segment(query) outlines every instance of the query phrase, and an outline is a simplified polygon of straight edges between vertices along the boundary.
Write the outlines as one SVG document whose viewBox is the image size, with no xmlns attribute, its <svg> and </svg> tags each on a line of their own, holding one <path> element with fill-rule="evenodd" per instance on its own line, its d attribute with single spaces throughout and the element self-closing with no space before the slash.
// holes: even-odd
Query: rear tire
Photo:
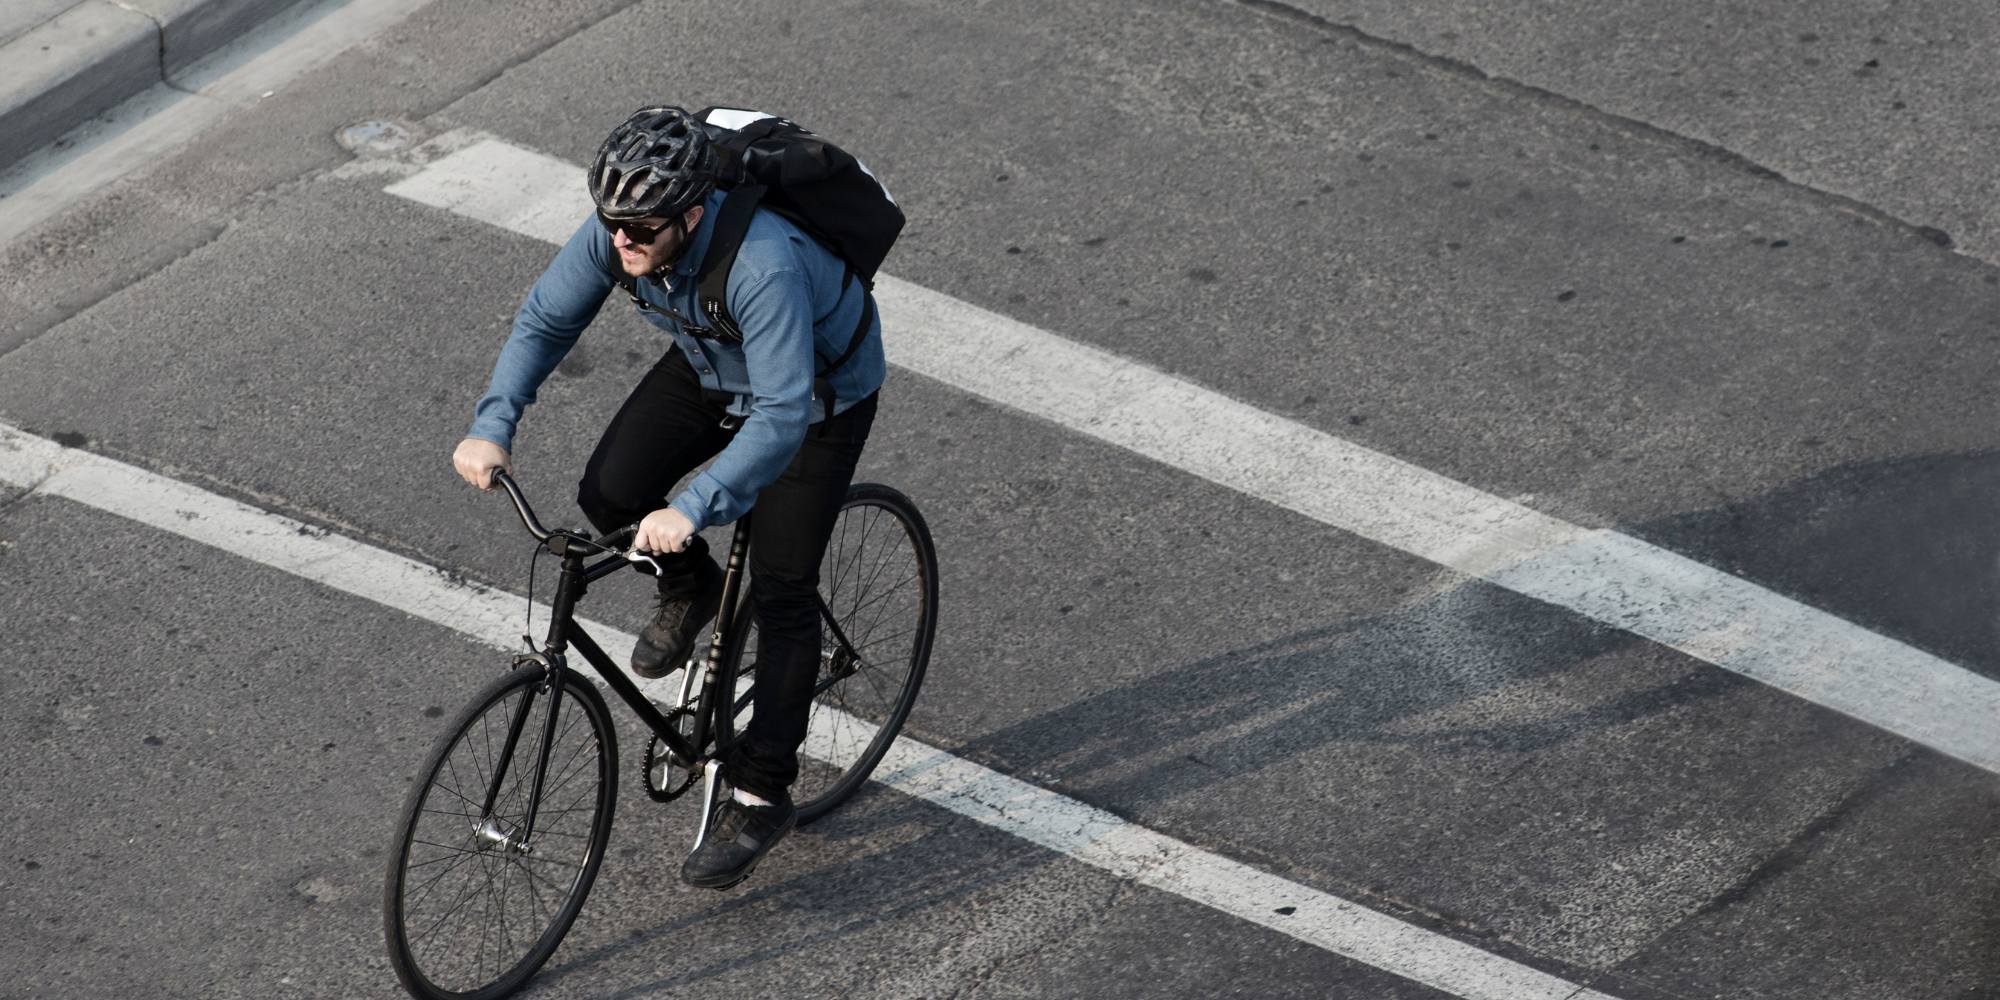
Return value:
<svg viewBox="0 0 2000 1000">
<path fill-rule="evenodd" d="M 544 668 L 536 664 L 500 677 L 474 698 L 432 750 L 402 809 L 384 890 L 384 923 L 390 961 L 406 990 L 422 1000 L 495 1000 L 515 992 L 548 961 L 574 922 L 599 870 L 610 832 L 616 794 L 616 733 L 602 697 L 590 683 L 568 669 L 559 672 L 559 708 L 535 828 L 525 853 L 513 841 L 524 823 L 542 741 L 549 692 Z M 527 709 L 488 816 L 483 805 L 524 701 Z"/>
<path fill-rule="evenodd" d="M 811 822 L 841 805 L 869 776 L 888 751 L 914 705 L 926 671 L 937 625 L 938 575 L 935 547 L 923 517 L 909 497 L 885 485 L 865 483 L 849 487 L 820 566 L 820 596 L 825 605 L 820 624 L 822 654 L 806 742 L 800 749 L 800 775 L 791 792 L 801 823 Z M 753 701 L 758 625 L 750 596 L 744 596 L 727 647 L 725 690 L 737 690 L 733 711 L 721 712 L 719 741 L 725 741 L 748 720 Z M 826 619 L 827 612 L 853 646 L 844 649 Z"/>
</svg>

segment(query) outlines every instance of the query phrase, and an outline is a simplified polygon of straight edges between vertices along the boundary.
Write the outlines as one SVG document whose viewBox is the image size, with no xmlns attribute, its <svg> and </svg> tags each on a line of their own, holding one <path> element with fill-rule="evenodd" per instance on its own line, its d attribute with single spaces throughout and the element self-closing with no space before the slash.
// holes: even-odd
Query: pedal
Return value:
<svg viewBox="0 0 2000 1000">
<path fill-rule="evenodd" d="M 706 766 L 701 825 L 695 842 L 689 853 L 697 852 L 705 841 L 713 821 L 717 790 L 720 780 L 722 765 L 719 760 L 710 760 Z"/>
</svg>

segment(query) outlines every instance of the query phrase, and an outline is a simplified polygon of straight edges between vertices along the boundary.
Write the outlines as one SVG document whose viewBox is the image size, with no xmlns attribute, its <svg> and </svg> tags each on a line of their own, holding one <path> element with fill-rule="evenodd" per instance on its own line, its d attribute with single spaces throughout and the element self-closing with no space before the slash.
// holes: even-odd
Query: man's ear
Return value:
<svg viewBox="0 0 2000 1000">
<path fill-rule="evenodd" d="M 689 209 L 684 216 L 684 225 L 687 231 L 692 232 L 699 224 L 705 213 L 705 205 L 697 205 Z"/>
</svg>

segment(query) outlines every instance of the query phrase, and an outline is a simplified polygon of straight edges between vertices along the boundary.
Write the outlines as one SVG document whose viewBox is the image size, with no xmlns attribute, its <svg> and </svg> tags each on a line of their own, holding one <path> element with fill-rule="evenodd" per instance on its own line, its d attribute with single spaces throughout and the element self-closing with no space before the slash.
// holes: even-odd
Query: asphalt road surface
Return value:
<svg viewBox="0 0 2000 1000">
<path fill-rule="evenodd" d="M 1614 528 L 1998 681 L 2000 280 L 1991 193 L 1994 13 L 1982 5 L 1799 4 L 1718 14 L 1577 4 L 827 2 L 440 0 L 0 250 L 0 420 L 519 594 L 529 548 L 505 503 L 461 484 L 448 466 L 518 302 L 554 252 L 545 242 L 389 194 L 333 137 L 353 121 L 400 121 L 421 141 L 465 128 L 575 164 L 632 108 L 662 100 L 777 110 L 855 149 L 896 193 L 911 220 L 886 272 L 1587 528 Z M 1369 540 L 956 386 L 893 368 L 860 478 L 898 485 L 924 507 L 941 548 L 943 625 L 911 736 L 1232 859 L 1617 998 L 2000 998 L 2000 783 L 1990 771 L 1636 635 Z M 452 630 L 57 495 L 0 493 L 0 997 L 396 997 L 380 936 L 380 872 L 402 790 L 443 722 L 505 659 Z M 579 927 L 524 997 L 1452 996 L 875 786 L 783 844 L 744 887 L 714 895 L 677 884 L 694 808 L 645 803 L 628 771 L 610 858 Z M 544 390 L 518 437 L 517 472 L 550 520 L 580 521 L 567 500 L 597 432 L 668 340 L 613 303 Z M 636 631 L 647 595 L 639 578 L 591 594 L 593 617 Z"/>
</svg>

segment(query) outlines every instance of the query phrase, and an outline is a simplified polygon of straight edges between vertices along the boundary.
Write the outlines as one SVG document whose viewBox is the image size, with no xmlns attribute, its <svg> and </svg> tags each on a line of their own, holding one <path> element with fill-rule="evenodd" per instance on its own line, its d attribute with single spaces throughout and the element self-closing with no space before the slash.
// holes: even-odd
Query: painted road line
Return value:
<svg viewBox="0 0 2000 1000">
<path fill-rule="evenodd" d="M 876 284 L 889 360 L 904 368 L 1347 531 L 1617 627 L 1874 725 L 1990 771 L 2000 771 L 2000 684 L 1936 657 L 1702 564 L 1616 532 L 1586 529 L 1227 397 L 1182 379 L 884 274 Z M 469 132 L 449 138 L 444 155 L 414 154 L 395 165 L 368 167 L 403 174 L 389 192 L 557 244 L 566 240 L 578 223 L 553 214 L 557 206 L 572 205 L 579 221 L 589 214 L 580 167 Z"/>
<path fill-rule="evenodd" d="M 390 193 L 557 245 L 567 242 L 581 222 L 591 217 L 595 206 L 584 186 L 582 170 L 562 160 L 514 146 L 494 138 L 465 133 L 447 133 L 435 146 L 455 150 L 385 189 Z"/>
<path fill-rule="evenodd" d="M 1115 875 L 1185 898 L 1467 1000 L 1613 1000 L 1604 994 L 1176 840 L 1047 789 L 1015 779 L 907 737 L 898 737 L 873 780 Z M 523 598 L 465 582 L 444 571 L 128 465 L 0 425 L 0 483 L 78 502 L 442 625 L 501 650 L 519 651 Z M 836 732 L 866 731 L 866 720 L 823 711 L 804 748 L 814 756 L 842 764 Z M 629 657 L 634 636 L 587 620 L 583 625 L 620 663 Z M 666 700 L 674 678 L 648 681 L 633 677 L 655 700 Z"/>
<path fill-rule="evenodd" d="M 200 133 L 247 108 L 430 2 L 423 0 L 310 0 L 283 12 L 177 74 L 171 84 L 161 83 L 86 123 L 51 146 L 0 172 L 0 244 L 6 243 L 133 170 L 168 153 Z"/>
<path fill-rule="evenodd" d="M 1588 530 L 1264 411 L 1177 378 L 886 275 L 877 285 L 890 359 L 899 366 L 1032 414 L 1320 521 L 1652 640 L 1991 771 L 2000 771 L 2000 683 L 1726 573 L 1615 531 Z"/>
</svg>

